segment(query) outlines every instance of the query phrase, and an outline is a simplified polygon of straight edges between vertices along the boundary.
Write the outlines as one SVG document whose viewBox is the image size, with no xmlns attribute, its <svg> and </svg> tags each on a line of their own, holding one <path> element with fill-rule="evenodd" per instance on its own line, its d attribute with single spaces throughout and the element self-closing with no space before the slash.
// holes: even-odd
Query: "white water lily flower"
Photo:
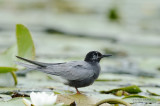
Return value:
<svg viewBox="0 0 160 106">
<path fill-rule="evenodd" d="M 54 95 L 54 93 L 50 95 L 45 93 L 45 92 L 40 93 L 36 93 L 32 92 L 30 95 L 31 101 L 27 100 L 28 99 L 23 98 L 23 101 L 26 106 L 32 106 L 30 105 L 39 106 L 51 105 L 55 104 L 57 97 L 57 95 Z"/>
</svg>

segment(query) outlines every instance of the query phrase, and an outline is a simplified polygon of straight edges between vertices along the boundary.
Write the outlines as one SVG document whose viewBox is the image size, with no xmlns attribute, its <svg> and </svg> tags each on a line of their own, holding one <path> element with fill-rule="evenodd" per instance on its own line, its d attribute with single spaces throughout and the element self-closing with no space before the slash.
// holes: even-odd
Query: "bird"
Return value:
<svg viewBox="0 0 160 106">
<path fill-rule="evenodd" d="M 36 70 L 49 74 L 59 76 L 66 80 L 65 84 L 69 86 L 74 87 L 76 90 L 77 94 L 81 94 L 78 88 L 85 87 L 91 85 L 98 77 L 100 73 L 101 68 L 99 63 L 102 58 L 112 56 L 111 54 L 104 55 L 98 51 L 91 51 L 87 53 L 84 60 L 82 61 L 74 61 L 59 63 L 45 63 L 31 60 L 18 56 L 16 56 L 17 58 L 26 62 L 31 63 L 29 64 L 22 62 L 17 62 L 17 64 L 23 66 L 29 70 Z"/>
</svg>

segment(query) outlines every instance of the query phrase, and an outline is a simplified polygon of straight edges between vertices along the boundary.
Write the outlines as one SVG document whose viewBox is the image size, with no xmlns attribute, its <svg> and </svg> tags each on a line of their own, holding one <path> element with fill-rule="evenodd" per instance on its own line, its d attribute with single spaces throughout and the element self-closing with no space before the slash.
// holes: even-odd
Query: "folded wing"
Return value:
<svg viewBox="0 0 160 106">
<path fill-rule="evenodd" d="M 17 56 L 17 58 L 18 58 L 29 63 L 31 63 L 29 64 L 24 63 L 20 62 L 17 62 L 17 64 L 21 65 L 29 69 L 30 70 L 38 70 L 43 72 L 49 74 L 60 76 L 64 78 L 64 79 L 71 80 L 83 80 L 89 77 L 95 76 L 94 75 L 93 69 L 90 64 L 84 61 L 74 61 L 66 63 L 44 63 L 30 60 L 20 57 Z M 33 65 L 29 65 L 31 64 L 32 64 Z"/>
<path fill-rule="evenodd" d="M 84 61 L 75 61 L 66 63 L 60 64 L 55 65 L 57 64 L 47 66 L 46 69 L 42 70 L 44 72 L 49 74 L 56 75 L 60 76 L 68 80 L 82 80 L 88 78 L 88 77 L 92 77 L 94 74 L 93 70 L 90 64 Z"/>
</svg>

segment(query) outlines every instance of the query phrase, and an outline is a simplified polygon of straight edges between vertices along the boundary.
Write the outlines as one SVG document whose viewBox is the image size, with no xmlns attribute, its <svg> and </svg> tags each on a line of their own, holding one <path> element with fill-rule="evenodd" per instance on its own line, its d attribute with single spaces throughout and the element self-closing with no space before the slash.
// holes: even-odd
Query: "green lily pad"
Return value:
<svg viewBox="0 0 160 106">
<path fill-rule="evenodd" d="M 105 103 L 116 104 L 122 104 L 126 106 L 131 106 L 131 104 L 124 101 L 120 99 L 109 98 L 111 99 L 106 99 L 99 102 L 94 105 L 95 106 L 100 106 L 100 105 Z"/>
<path fill-rule="evenodd" d="M 116 91 L 122 90 L 127 92 L 131 94 L 136 94 L 140 92 L 141 92 L 141 90 L 138 86 L 134 85 L 130 86 L 120 88 L 114 89 L 107 91 L 100 91 L 100 93 L 106 94 L 113 93 L 118 92 Z"/>
<path fill-rule="evenodd" d="M 3 67 L 15 67 L 16 66 L 13 60 L 15 59 L 15 55 L 17 54 L 17 46 L 16 45 L 12 45 L 12 46 L 2 53 L 0 54 L 0 58 L 1 62 L 0 60 L 0 66 Z"/>
<path fill-rule="evenodd" d="M 157 103 L 159 104 L 159 100 L 155 98 L 143 97 L 142 95 L 142 97 L 137 95 L 136 97 L 136 95 L 134 96 L 134 95 L 126 98 L 123 98 L 125 101 L 131 103 L 135 105 L 133 106 L 136 106 L 137 103 L 149 104 L 153 104 L 152 105 L 155 106 L 154 104 Z M 149 106 L 150 106 L 150 105 L 146 105 Z M 159 105 L 155 105 L 158 106 L 159 106 Z"/>
<path fill-rule="evenodd" d="M 153 96 L 160 96 L 160 94 L 155 93 L 148 90 L 147 91 L 148 93 Z"/>
<path fill-rule="evenodd" d="M 123 99 L 128 98 L 148 98 L 145 96 L 140 95 L 134 94 L 136 95 L 131 95 L 123 97 Z"/>
<path fill-rule="evenodd" d="M 58 103 L 64 103 L 65 105 L 69 105 L 74 102 L 79 105 L 81 106 L 88 105 L 88 106 L 93 105 L 98 101 L 97 99 L 93 98 L 90 97 L 82 94 L 76 94 L 72 95 L 58 95 L 57 102 Z"/>
<path fill-rule="evenodd" d="M 25 106 L 23 102 L 22 103 L 22 98 L 16 97 L 18 98 L 14 98 L 6 102 L 0 101 L 1 106 Z"/>
<path fill-rule="evenodd" d="M 15 87 L 0 87 L 0 94 L 3 94 L 10 95 L 14 92 L 17 92 L 22 89 Z"/>
<path fill-rule="evenodd" d="M 8 101 L 12 99 L 13 98 L 9 95 L 4 94 L 0 94 L 0 101 Z"/>
</svg>

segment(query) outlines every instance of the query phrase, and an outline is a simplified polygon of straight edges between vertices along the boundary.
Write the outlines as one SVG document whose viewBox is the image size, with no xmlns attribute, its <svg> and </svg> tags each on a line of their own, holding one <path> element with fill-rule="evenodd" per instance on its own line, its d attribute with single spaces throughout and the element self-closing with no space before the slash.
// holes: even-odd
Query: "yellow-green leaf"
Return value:
<svg viewBox="0 0 160 106">
<path fill-rule="evenodd" d="M 140 92 L 141 92 L 141 90 L 138 86 L 134 85 L 130 86 L 120 88 L 114 89 L 107 91 L 99 91 L 102 93 L 106 94 L 110 93 L 114 93 L 120 90 L 126 91 L 127 92 L 131 94 L 136 94 Z"/>
<path fill-rule="evenodd" d="M 15 71 L 19 70 L 18 69 L 13 67 L 0 67 L 0 73 L 5 73 Z"/>
<path fill-rule="evenodd" d="M 35 55 L 35 49 L 33 41 L 31 35 L 29 31 L 25 26 L 21 24 L 17 24 L 16 27 L 16 33 L 17 41 L 18 55 L 22 57 L 33 59 L 34 59 Z"/>
<path fill-rule="evenodd" d="M 15 67 L 15 62 L 14 64 L 15 56 L 17 53 L 17 49 L 16 45 L 13 45 L 10 47 L 2 53 L 0 53 L 0 67 Z"/>
<path fill-rule="evenodd" d="M 135 95 L 131 95 L 123 97 L 123 99 L 130 98 L 148 98 L 146 97 L 141 95 L 133 94 Z"/>
<path fill-rule="evenodd" d="M 156 96 L 160 96 L 160 94 L 155 93 L 148 90 L 146 91 L 151 95 Z"/>
</svg>

